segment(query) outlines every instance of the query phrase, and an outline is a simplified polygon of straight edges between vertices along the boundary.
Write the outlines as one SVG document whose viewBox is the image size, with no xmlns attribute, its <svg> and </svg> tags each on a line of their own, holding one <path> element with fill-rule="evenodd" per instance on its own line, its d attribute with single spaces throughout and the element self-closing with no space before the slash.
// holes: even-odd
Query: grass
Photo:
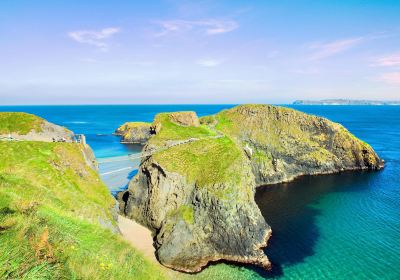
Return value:
<svg viewBox="0 0 400 280">
<path fill-rule="evenodd" d="M 238 176 L 232 168 L 235 164 L 242 161 L 242 153 L 231 139 L 227 137 L 215 138 L 205 139 L 182 145 L 175 146 L 166 150 L 154 154 L 154 159 L 169 171 L 179 173 L 187 177 L 188 181 L 196 183 L 200 185 L 208 185 L 222 183 L 234 179 Z"/>
<path fill-rule="evenodd" d="M 26 135 L 32 130 L 38 132 L 42 132 L 41 126 L 44 121 L 43 119 L 34 115 L 26 113 L 12 112 L 0 112 L 0 134 L 17 133 L 21 135 Z"/>
<path fill-rule="evenodd" d="M 183 140 L 191 138 L 201 138 L 209 136 L 213 136 L 217 134 L 208 128 L 208 127 L 203 125 L 198 127 L 190 126 L 182 126 L 172 122 L 170 118 L 169 113 L 163 113 L 156 115 L 154 122 L 157 125 L 161 125 L 160 131 L 154 136 L 150 140 L 151 143 L 161 143 L 168 140 Z"/>
<path fill-rule="evenodd" d="M 111 210 L 115 202 L 95 171 L 89 168 L 84 161 L 79 144 L 31 142 L 0 142 L 0 242 L 1 246 L 0 263 L 0 279 L 163 279 L 164 277 L 157 266 L 147 261 L 143 256 L 104 225 L 112 227 L 115 223 L 111 217 Z"/>
<path fill-rule="evenodd" d="M 168 213 L 169 220 L 170 219 L 181 218 L 185 223 L 189 225 L 193 225 L 194 223 L 194 210 L 192 205 L 181 205 L 180 207 Z"/>
</svg>

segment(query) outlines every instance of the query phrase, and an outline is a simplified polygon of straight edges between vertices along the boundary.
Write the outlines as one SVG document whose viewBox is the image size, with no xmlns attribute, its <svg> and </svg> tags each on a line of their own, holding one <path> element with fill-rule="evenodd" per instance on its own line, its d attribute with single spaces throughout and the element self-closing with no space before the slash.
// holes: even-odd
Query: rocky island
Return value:
<svg viewBox="0 0 400 280">
<path fill-rule="evenodd" d="M 117 128 L 114 134 L 120 136 L 121 136 L 121 141 L 122 143 L 145 144 L 151 135 L 151 123 L 141 122 L 128 122 L 118 127 L 120 128 Z"/>
<path fill-rule="evenodd" d="M 358 139 L 341 125 L 320 117 L 305 114 L 288 108 L 265 105 L 241 105 L 214 115 L 198 118 L 194 112 L 159 113 L 151 125 L 146 125 L 144 129 L 147 140 L 143 149 L 143 157 L 137 174 L 131 181 L 127 191 L 119 193 L 118 198 L 122 214 L 143 224 L 152 231 L 157 258 L 163 265 L 178 270 L 188 272 L 197 272 L 210 262 L 220 260 L 254 264 L 268 269 L 272 266 L 263 251 L 272 232 L 254 201 L 255 187 L 288 181 L 303 175 L 325 174 L 351 170 L 375 170 L 383 168 L 384 163 L 368 144 Z"/>
<path fill-rule="evenodd" d="M 373 106 L 382 105 L 400 105 L 400 101 L 398 100 L 393 101 L 375 100 L 368 100 L 348 99 L 325 99 L 321 100 L 297 100 L 293 102 L 293 105 L 375 105 Z"/>
</svg>

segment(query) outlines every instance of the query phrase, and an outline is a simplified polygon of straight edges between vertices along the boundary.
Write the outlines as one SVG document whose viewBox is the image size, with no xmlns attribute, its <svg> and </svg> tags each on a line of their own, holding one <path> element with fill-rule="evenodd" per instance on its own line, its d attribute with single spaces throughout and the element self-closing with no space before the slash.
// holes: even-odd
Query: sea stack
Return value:
<svg viewBox="0 0 400 280">
<path fill-rule="evenodd" d="M 119 195 L 120 209 L 122 214 L 143 224 L 153 232 L 157 258 L 165 266 L 185 272 L 198 272 L 211 261 L 223 260 L 254 264 L 268 269 L 272 266 L 261 248 L 266 246 L 272 231 L 266 222 L 254 200 L 255 188 L 259 186 L 292 180 L 299 176 L 306 175 L 334 173 L 346 170 L 379 169 L 383 167 L 383 162 L 368 144 L 358 139 L 341 125 L 322 118 L 305 114 L 292 109 L 266 105 L 241 105 L 214 115 L 198 119 L 194 112 L 163 113 L 156 116 L 152 125 L 153 131 L 145 145 L 143 152 L 147 157 L 143 158 L 136 176 L 131 180 L 128 190 Z"/>
</svg>

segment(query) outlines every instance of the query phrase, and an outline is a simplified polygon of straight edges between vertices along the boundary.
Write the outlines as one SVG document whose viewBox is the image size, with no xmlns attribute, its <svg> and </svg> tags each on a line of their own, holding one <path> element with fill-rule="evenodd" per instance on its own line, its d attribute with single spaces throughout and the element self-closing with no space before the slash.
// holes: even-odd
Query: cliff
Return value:
<svg viewBox="0 0 400 280">
<path fill-rule="evenodd" d="M 200 271 L 209 261 L 225 260 L 258 265 L 266 269 L 270 268 L 270 263 L 262 250 L 272 232 L 254 201 L 255 188 L 260 185 L 288 181 L 300 175 L 333 173 L 345 170 L 368 169 L 379 169 L 383 167 L 383 163 L 369 145 L 356 138 L 342 126 L 322 118 L 312 116 L 290 109 L 265 105 L 243 105 L 197 120 L 193 112 L 164 113 L 156 116 L 152 126 L 153 134 L 144 147 L 143 154 L 149 155 L 142 160 L 138 173 L 131 181 L 127 191 L 119 194 L 120 209 L 123 214 L 138 221 L 153 231 L 157 258 L 164 265 L 181 271 L 192 272 Z"/>
<path fill-rule="evenodd" d="M 358 139 L 341 125 L 330 121 L 324 118 L 308 115 L 289 108 L 260 105 L 245 105 L 221 112 L 214 117 L 216 120 L 215 129 L 233 138 L 244 149 L 251 162 L 253 172 L 256 178 L 256 185 L 263 185 L 289 181 L 301 175 L 326 174 L 347 170 L 362 169 L 380 169 L 384 164 L 368 144 Z"/>
<path fill-rule="evenodd" d="M 73 143 L 14 140 L 6 139 L 9 141 L 0 141 L 0 242 L 1 246 L 0 261 L 0 279 L 151 279 L 165 279 L 158 267 L 148 261 L 120 237 L 116 221 L 116 202 L 92 166 L 88 164 L 88 159 L 94 158 L 89 146 L 78 143 Z M 7 123 L 0 119 L 0 128 L 26 135 L 35 132 L 40 133 L 44 120 L 26 114 L 33 122 L 16 122 L 10 127 L 10 120 L 18 120 L 22 115 L 11 116 L 8 112 Z"/>
<path fill-rule="evenodd" d="M 145 144 L 150 137 L 151 135 L 151 123 L 139 122 L 127 122 L 116 129 L 115 134 L 116 135 L 121 136 L 121 142 L 126 143 L 130 143 Z"/>
</svg>

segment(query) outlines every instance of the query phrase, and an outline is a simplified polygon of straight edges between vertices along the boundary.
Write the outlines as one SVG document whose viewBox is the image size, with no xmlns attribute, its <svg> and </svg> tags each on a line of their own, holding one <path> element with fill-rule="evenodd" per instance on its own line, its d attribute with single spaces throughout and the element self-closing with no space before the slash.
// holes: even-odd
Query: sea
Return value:
<svg viewBox="0 0 400 280">
<path fill-rule="evenodd" d="M 400 279 L 400 106 L 331 106 L 281 105 L 315 115 L 321 116 L 342 124 L 359 138 L 369 143 L 386 163 L 386 167 L 382 171 L 368 172 L 345 172 L 333 175 L 306 176 L 289 183 L 258 187 L 255 198 L 267 222 L 272 228 L 273 234 L 265 251 L 273 264 L 273 270 L 267 273 L 252 266 L 237 266 L 230 264 L 217 264 L 213 266 L 226 266 L 231 272 L 232 278 L 241 279 Z M 121 144 L 118 136 L 112 135 L 116 128 L 128 121 L 152 121 L 156 113 L 193 110 L 200 116 L 212 114 L 235 105 L 84 105 L 80 106 L 0 106 L 0 111 L 28 112 L 42 117 L 51 122 L 64 126 L 77 133 L 86 135 L 88 141 L 100 163 L 100 175 L 113 194 L 127 187 L 129 181 L 137 172 L 138 160 L 131 160 L 126 156 L 139 153 L 143 146 Z"/>
</svg>

